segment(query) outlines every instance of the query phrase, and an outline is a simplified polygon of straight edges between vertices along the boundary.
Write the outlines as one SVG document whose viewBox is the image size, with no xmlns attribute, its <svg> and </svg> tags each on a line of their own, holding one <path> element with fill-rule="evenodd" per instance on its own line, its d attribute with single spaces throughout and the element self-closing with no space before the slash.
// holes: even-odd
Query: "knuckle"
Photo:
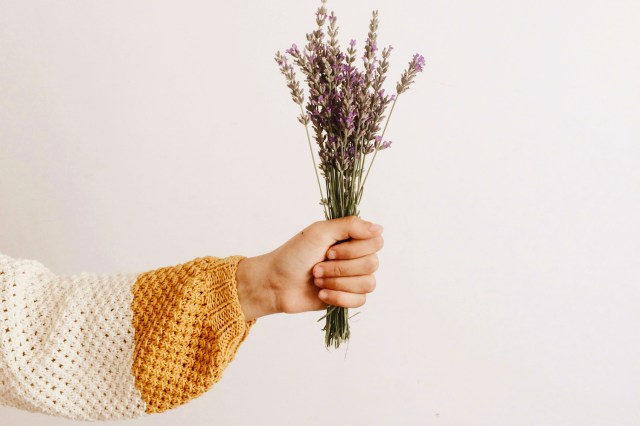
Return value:
<svg viewBox="0 0 640 426">
<path fill-rule="evenodd" d="M 345 272 L 346 272 L 344 267 L 342 266 L 341 266 L 340 262 L 336 262 L 333 269 L 334 271 L 334 275 L 337 276 L 343 276 Z"/>
<path fill-rule="evenodd" d="M 340 293 L 334 293 L 333 298 L 332 304 L 336 306 L 346 307 L 345 303 L 345 299 L 343 295 Z"/>
<path fill-rule="evenodd" d="M 354 303 L 353 308 L 357 308 L 363 306 L 366 302 L 366 295 L 360 295 L 362 296 L 358 298 L 358 301 Z"/>
<path fill-rule="evenodd" d="M 369 267 L 372 271 L 376 271 L 378 269 L 379 265 L 379 261 L 377 255 L 374 255 L 369 258 Z"/>
<path fill-rule="evenodd" d="M 376 288 L 376 280 L 374 275 L 370 275 L 366 285 L 366 288 L 367 292 L 373 292 Z"/>
<path fill-rule="evenodd" d="M 344 244 L 338 244 L 333 246 L 329 249 L 332 250 L 335 254 L 335 259 L 333 260 L 340 259 L 345 259 L 349 258 L 349 252 L 348 247 L 344 246 Z"/>
<path fill-rule="evenodd" d="M 351 227 L 355 225 L 359 220 L 360 219 L 356 216 L 348 216 L 346 219 L 347 224 Z"/>
<path fill-rule="evenodd" d="M 325 278 L 323 279 L 322 288 L 324 288 L 332 290 L 338 290 L 340 285 L 341 284 L 339 279 L 331 277 L 332 278 Z"/>
<path fill-rule="evenodd" d="M 323 278 L 322 288 L 325 288 L 331 290 L 335 290 L 339 289 L 340 281 L 336 278 Z"/>
<path fill-rule="evenodd" d="M 307 235 L 314 236 L 320 233 L 322 228 L 322 226 L 321 221 L 316 221 L 311 224 L 302 230 L 301 234 L 304 236 Z"/>
</svg>

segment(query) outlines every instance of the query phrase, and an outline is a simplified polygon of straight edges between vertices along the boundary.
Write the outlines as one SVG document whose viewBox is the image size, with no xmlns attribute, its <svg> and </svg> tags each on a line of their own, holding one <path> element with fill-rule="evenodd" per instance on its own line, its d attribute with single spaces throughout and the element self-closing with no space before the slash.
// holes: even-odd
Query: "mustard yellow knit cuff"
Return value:
<svg viewBox="0 0 640 426">
<path fill-rule="evenodd" d="M 159 412 L 176 407 L 204 393 L 221 378 L 223 370 L 233 359 L 240 345 L 245 339 L 256 320 L 246 321 L 238 298 L 236 274 L 238 263 L 246 257 L 237 255 L 224 258 L 210 257 L 198 258 L 180 265 L 162 268 L 141 274 L 133 287 L 133 324 L 135 331 L 135 344 L 132 369 L 136 386 L 147 406 L 146 413 Z"/>
</svg>

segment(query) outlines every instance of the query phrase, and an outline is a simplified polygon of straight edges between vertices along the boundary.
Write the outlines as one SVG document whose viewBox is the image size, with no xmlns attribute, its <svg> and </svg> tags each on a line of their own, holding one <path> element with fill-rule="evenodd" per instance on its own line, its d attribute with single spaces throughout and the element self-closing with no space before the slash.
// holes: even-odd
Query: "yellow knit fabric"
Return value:
<svg viewBox="0 0 640 426">
<path fill-rule="evenodd" d="M 135 343 L 132 371 L 135 377 L 135 383 L 147 405 L 147 413 L 161 412 L 178 406 L 204 393 L 220 378 L 225 367 L 232 361 L 239 346 L 245 339 L 256 320 L 246 321 L 238 299 L 236 275 L 238 264 L 245 256 L 234 256 L 219 258 L 209 256 L 195 259 L 180 265 L 158 269 L 141 274 L 134 285 L 132 306 Z"/>
</svg>

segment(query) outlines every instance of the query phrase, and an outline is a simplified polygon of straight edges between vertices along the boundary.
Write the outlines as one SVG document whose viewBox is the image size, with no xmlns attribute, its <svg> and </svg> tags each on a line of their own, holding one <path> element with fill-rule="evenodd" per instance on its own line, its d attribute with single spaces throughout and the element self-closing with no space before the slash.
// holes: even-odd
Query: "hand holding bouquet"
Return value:
<svg viewBox="0 0 640 426">
<path fill-rule="evenodd" d="M 327 0 L 323 0 L 316 13 L 317 29 L 306 35 L 307 44 L 302 51 L 294 43 L 286 52 L 289 57 L 277 51 L 275 59 L 285 77 L 293 100 L 301 108 L 298 120 L 305 128 L 320 192 L 320 202 L 327 220 L 348 216 L 358 216 L 365 182 L 378 151 L 389 148 L 392 141 L 383 141 L 388 123 L 399 96 L 408 90 L 418 72 L 423 70 L 425 59 L 416 53 L 396 85 L 396 93 L 388 96 L 382 86 L 386 78 L 392 46 L 383 48 L 379 59 L 377 43 L 378 11 L 373 11 L 368 34 L 364 47 L 362 71 L 355 66 L 357 54 L 356 41 L 351 40 L 345 54 L 341 49 L 337 38 L 338 32 L 337 19 L 333 11 L 329 15 L 324 5 Z M 330 306 L 321 320 L 326 318 L 325 330 L 325 345 L 337 347 L 350 338 L 348 308 Z M 310 137 L 309 125 L 311 123 L 320 161 L 319 168 L 324 179 L 326 196 L 323 192 Z M 297 78 L 293 63 L 304 74 L 308 89 L 308 102 Z M 372 152 L 373 156 L 364 174 L 366 156 Z M 381 126 L 390 103 L 391 108 L 381 133 Z"/>
</svg>

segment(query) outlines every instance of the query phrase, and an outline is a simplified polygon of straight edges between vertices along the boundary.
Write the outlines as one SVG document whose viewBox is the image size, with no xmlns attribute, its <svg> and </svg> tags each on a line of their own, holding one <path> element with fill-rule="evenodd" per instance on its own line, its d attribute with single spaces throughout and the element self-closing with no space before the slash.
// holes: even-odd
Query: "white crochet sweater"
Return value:
<svg viewBox="0 0 640 426">
<path fill-rule="evenodd" d="M 163 268 L 141 274 L 81 274 L 70 276 L 57 276 L 37 261 L 14 258 L 0 254 L 0 403 L 26 410 L 78 419 L 91 420 L 132 418 L 172 408 L 202 394 L 218 380 L 255 321 L 245 321 L 238 299 L 235 273 L 242 256 L 199 258 L 181 265 Z"/>
</svg>

